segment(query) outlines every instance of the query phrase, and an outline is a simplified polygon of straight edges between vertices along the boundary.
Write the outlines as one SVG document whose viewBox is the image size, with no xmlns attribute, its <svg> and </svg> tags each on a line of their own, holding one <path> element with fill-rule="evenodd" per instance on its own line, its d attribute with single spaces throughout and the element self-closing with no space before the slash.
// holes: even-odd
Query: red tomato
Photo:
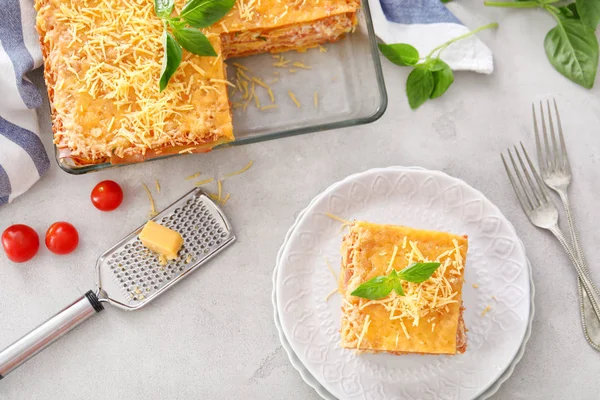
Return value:
<svg viewBox="0 0 600 400">
<path fill-rule="evenodd" d="M 79 240 L 78 233 L 75 227 L 70 223 L 61 221 L 55 223 L 50 226 L 46 233 L 45 243 L 48 249 L 53 253 L 62 255 L 70 253 L 77 247 Z"/>
<path fill-rule="evenodd" d="M 117 208 L 122 203 L 123 197 L 123 192 L 119 184 L 111 180 L 105 180 L 97 184 L 93 189 L 90 196 L 93 204 L 96 208 L 102 211 L 111 211 Z"/>
<path fill-rule="evenodd" d="M 26 225 L 20 224 L 9 226 L 3 233 L 1 239 L 6 254 L 11 261 L 19 263 L 27 261 L 34 257 L 39 248 L 39 237 L 35 230 Z"/>
</svg>

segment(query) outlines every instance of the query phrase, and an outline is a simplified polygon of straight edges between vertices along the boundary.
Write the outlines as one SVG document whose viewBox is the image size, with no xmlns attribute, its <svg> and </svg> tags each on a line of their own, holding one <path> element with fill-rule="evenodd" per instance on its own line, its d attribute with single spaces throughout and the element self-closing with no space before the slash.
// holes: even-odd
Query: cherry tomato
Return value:
<svg viewBox="0 0 600 400">
<path fill-rule="evenodd" d="M 1 238 L 4 249 L 9 259 L 14 262 L 19 263 L 27 261 L 34 257 L 39 248 L 39 237 L 35 230 L 26 225 L 20 224 L 16 224 L 7 228 L 3 233 Z"/>
<path fill-rule="evenodd" d="M 53 253 L 62 255 L 70 253 L 77 247 L 79 240 L 79 236 L 75 227 L 71 224 L 67 222 L 62 221 L 60 222 L 56 222 L 50 226 L 46 233 L 45 242 L 48 249 Z"/>
<path fill-rule="evenodd" d="M 102 211 L 111 211 L 117 208 L 122 203 L 123 197 L 123 192 L 119 184 L 111 180 L 106 180 L 98 183 L 93 189 L 90 197 L 93 204 L 96 208 Z"/>
</svg>

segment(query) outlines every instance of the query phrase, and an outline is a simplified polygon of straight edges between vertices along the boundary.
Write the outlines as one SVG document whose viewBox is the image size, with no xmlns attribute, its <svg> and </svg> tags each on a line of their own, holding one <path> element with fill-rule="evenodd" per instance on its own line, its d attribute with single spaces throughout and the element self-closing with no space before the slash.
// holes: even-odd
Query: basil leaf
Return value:
<svg viewBox="0 0 600 400">
<path fill-rule="evenodd" d="M 181 12 L 180 15 L 190 26 L 197 28 L 202 28 L 209 27 L 227 14 L 235 4 L 235 0 L 191 0 L 186 3 Z"/>
<path fill-rule="evenodd" d="M 163 42 L 164 54 L 161 75 L 159 86 L 161 93 L 167 86 L 169 81 L 181 63 L 182 57 L 182 50 L 180 45 L 175 40 L 172 35 L 165 31 L 163 35 Z"/>
<path fill-rule="evenodd" d="M 406 295 L 405 294 L 403 290 L 402 283 L 400 279 L 398 279 L 398 280 L 394 282 L 394 285 L 393 289 L 398 295 L 402 296 Z"/>
<path fill-rule="evenodd" d="M 444 68 L 440 70 L 432 72 L 434 81 L 434 89 L 430 96 L 431 99 L 434 99 L 444 94 L 452 84 L 454 81 L 454 77 L 453 72 L 450 67 L 446 64 Z"/>
<path fill-rule="evenodd" d="M 441 264 L 438 262 L 432 262 L 430 263 L 414 263 L 399 272 L 400 279 L 410 282 L 415 283 L 421 283 L 425 281 L 431 277 L 434 272 L 438 269 Z"/>
<path fill-rule="evenodd" d="M 365 298 L 371 300 L 376 300 L 381 299 L 389 295 L 394 287 L 394 280 L 389 277 L 385 276 L 377 276 L 366 282 L 358 286 L 350 295 Z"/>
<path fill-rule="evenodd" d="M 595 31 L 597 26 L 600 22 L 600 1 L 596 0 L 576 0 L 576 7 L 579 14 L 582 22 L 588 27 Z"/>
<path fill-rule="evenodd" d="M 161 18 L 169 18 L 171 15 L 174 5 L 174 0 L 154 0 L 154 7 L 156 15 Z"/>
<path fill-rule="evenodd" d="M 545 39 L 544 44 L 546 53 L 549 60 L 556 70 L 569 79 L 578 84 L 589 89 L 593 87 L 597 71 L 599 54 L 598 41 L 594 31 L 585 26 L 581 21 L 572 19 L 563 19 L 558 22 L 556 27 L 549 31 Z"/>
<path fill-rule="evenodd" d="M 579 15 L 576 12 L 576 8 L 570 6 L 575 5 L 575 3 L 572 3 L 567 6 L 563 6 L 559 7 L 558 8 L 560 15 L 560 17 L 567 19 L 579 19 Z"/>
<path fill-rule="evenodd" d="M 389 60 L 393 63 L 400 66 L 407 66 L 414 65 L 418 62 L 419 58 L 419 54 L 416 48 L 408 44 L 400 43 L 388 45 L 386 44 L 379 44 L 378 46 L 382 54 Z"/>
<path fill-rule="evenodd" d="M 444 61 L 438 58 L 437 58 L 429 60 L 426 64 L 427 65 L 427 69 L 433 72 L 435 71 L 439 71 L 449 67 Z"/>
<path fill-rule="evenodd" d="M 193 28 L 183 28 L 181 29 L 174 29 L 173 34 L 181 46 L 191 53 L 202 56 L 218 56 L 209 40 L 200 30 Z"/>
<path fill-rule="evenodd" d="M 406 84 L 406 90 L 410 107 L 415 109 L 422 105 L 429 98 L 433 91 L 434 87 L 434 81 L 432 72 L 425 67 L 417 66 L 408 76 Z"/>
</svg>

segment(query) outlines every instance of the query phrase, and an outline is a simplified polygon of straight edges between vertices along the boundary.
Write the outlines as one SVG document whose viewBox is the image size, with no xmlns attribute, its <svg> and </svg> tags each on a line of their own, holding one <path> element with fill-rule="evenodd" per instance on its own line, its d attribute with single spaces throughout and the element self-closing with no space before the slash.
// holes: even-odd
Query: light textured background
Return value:
<svg viewBox="0 0 600 400">
<path fill-rule="evenodd" d="M 468 0 L 451 7 L 472 28 L 496 19 L 501 24 L 500 30 L 479 35 L 495 51 L 496 71 L 491 77 L 459 72 L 453 87 L 443 98 L 428 103 L 416 112 L 409 111 L 403 87 L 408 71 L 383 62 L 390 105 L 381 120 L 369 125 L 234 148 L 199 156 L 187 156 L 75 177 L 60 171 L 55 162 L 44 179 L 11 205 L 0 207 L 0 231 L 12 223 L 27 223 L 42 233 L 55 220 L 69 220 L 78 227 L 82 241 L 75 254 L 58 257 L 43 249 L 32 262 L 16 266 L 0 255 L 0 349 L 7 345 L 95 285 L 94 266 L 97 257 L 104 249 L 145 221 L 149 207 L 140 183 L 159 179 L 164 191 L 154 198 L 161 209 L 192 187 L 183 177 L 200 170 L 210 176 L 230 172 L 254 159 L 255 165 L 248 173 L 226 181 L 225 190 L 233 195 L 225 208 L 239 238 L 235 245 L 147 308 L 131 313 L 109 308 L 0 382 L 0 399 L 165 399 L 318 399 L 317 394 L 300 379 L 279 343 L 272 319 L 271 276 L 278 247 L 297 213 L 321 190 L 347 175 L 371 168 L 393 165 L 415 165 L 447 172 L 480 190 L 505 213 L 523 239 L 533 265 L 537 294 L 533 333 L 524 358 L 493 399 L 598 399 L 600 355 L 586 344 L 580 328 L 574 270 L 552 236 L 533 228 L 521 211 L 504 174 L 498 152 L 521 139 L 532 150 L 531 101 L 553 95 L 559 102 L 575 179 L 571 191 L 583 243 L 595 281 L 600 283 L 600 268 L 593 262 L 600 222 L 596 196 L 600 188 L 600 83 L 591 91 L 580 88 L 555 72 L 545 58 L 542 42 L 553 21 L 541 11 L 515 11 L 484 8 L 479 0 Z M 88 200 L 90 190 L 99 180 L 111 178 L 123 184 L 126 200 L 115 213 L 99 213 Z M 45 144 L 51 153 L 51 136 L 47 107 L 41 108 L 41 122 Z"/>
</svg>

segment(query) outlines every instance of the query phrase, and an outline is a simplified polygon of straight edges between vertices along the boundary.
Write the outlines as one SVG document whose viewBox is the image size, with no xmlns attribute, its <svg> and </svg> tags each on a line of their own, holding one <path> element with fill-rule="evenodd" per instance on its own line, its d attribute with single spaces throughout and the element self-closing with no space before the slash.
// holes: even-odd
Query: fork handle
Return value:
<svg viewBox="0 0 600 400">
<path fill-rule="evenodd" d="M 596 317 L 600 320 L 600 309 L 598 305 L 600 304 L 600 297 L 593 283 L 589 278 L 584 268 L 580 263 L 577 256 L 574 253 L 571 247 L 564 236 L 558 225 L 556 225 L 549 229 L 556 237 L 567 253 L 578 274 L 581 284 L 589 299 Z"/>
<path fill-rule="evenodd" d="M 578 289 L 580 305 L 580 311 L 584 334 L 587 341 L 595 350 L 600 351 L 600 320 L 596 315 L 587 293 L 583 290 L 581 280 L 578 278 Z M 591 277 L 585 257 L 580 245 L 579 236 L 575 224 L 569 199 L 567 190 L 559 187 L 555 189 L 561 200 L 567 217 L 571 238 L 573 250 L 582 267 L 591 281 Z"/>
</svg>

